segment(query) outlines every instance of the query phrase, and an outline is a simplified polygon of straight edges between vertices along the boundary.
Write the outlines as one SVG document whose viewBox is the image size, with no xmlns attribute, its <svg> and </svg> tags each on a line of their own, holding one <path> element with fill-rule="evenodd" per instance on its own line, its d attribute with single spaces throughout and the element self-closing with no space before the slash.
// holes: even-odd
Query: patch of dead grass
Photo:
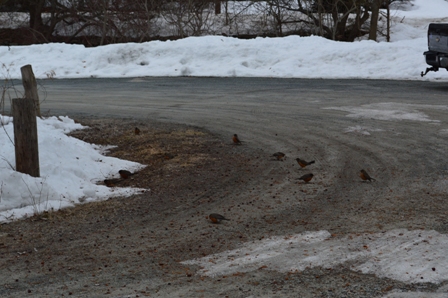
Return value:
<svg viewBox="0 0 448 298">
<path fill-rule="evenodd" d="M 89 143 L 105 146 L 116 146 L 107 151 L 107 155 L 140 163 L 148 166 L 129 179 L 124 180 L 117 186 L 124 187 L 130 186 L 135 187 L 147 188 L 150 183 L 167 175 L 167 171 L 179 172 L 186 167 L 199 166 L 204 163 L 213 160 L 207 152 L 207 147 L 204 142 L 207 136 L 205 132 L 188 127 L 177 128 L 175 129 L 167 127 L 156 127 L 152 124 L 143 122 L 137 122 L 133 120 L 119 119 L 82 119 L 76 121 L 90 128 L 72 132 L 71 136 L 75 137 Z M 135 126 L 139 128 L 140 132 L 138 135 L 134 133 Z"/>
</svg>

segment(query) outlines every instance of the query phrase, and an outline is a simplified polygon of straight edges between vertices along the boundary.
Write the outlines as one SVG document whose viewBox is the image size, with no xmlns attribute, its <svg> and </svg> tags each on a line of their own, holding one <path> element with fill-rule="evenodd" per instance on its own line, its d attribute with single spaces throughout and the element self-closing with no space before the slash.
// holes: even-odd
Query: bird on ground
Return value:
<svg viewBox="0 0 448 298">
<path fill-rule="evenodd" d="M 164 155 L 163 153 L 163 157 L 165 160 L 169 160 L 174 158 L 176 156 L 173 154 L 169 153 L 165 153 Z"/>
<path fill-rule="evenodd" d="M 304 168 L 309 165 L 313 164 L 316 162 L 313 160 L 308 162 L 299 158 L 296 159 L 296 160 L 299 165 L 303 168 Z"/>
<path fill-rule="evenodd" d="M 135 127 L 134 131 L 135 135 L 139 135 L 140 133 L 140 129 L 137 127 Z"/>
<path fill-rule="evenodd" d="M 366 171 L 362 169 L 359 173 L 360 178 L 365 181 L 367 180 L 372 181 L 372 180 L 376 181 L 377 180 L 371 177 L 370 176 Z"/>
<path fill-rule="evenodd" d="M 136 173 L 131 173 L 130 171 L 124 170 L 119 170 L 119 175 L 120 173 L 121 178 L 126 179 L 131 178 L 129 177 L 133 175 Z"/>
<path fill-rule="evenodd" d="M 229 219 L 228 219 L 221 215 L 219 214 L 213 213 L 209 215 L 209 219 L 214 223 L 219 223 L 223 220 L 231 220 Z"/>
<path fill-rule="evenodd" d="M 234 134 L 232 138 L 234 144 L 238 145 L 242 144 L 242 143 L 239 139 L 237 134 Z"/>
<path fill-rule="evenodd" d="M 306 174 L 300 177 L 299 180 L 302 180 L 306 183 L 310 182 L 314 175 L 311 173 L 307 174 Z"/>
<path fill-rule="evenodd" d="M 275 156 L 277 160 L 283 160 L 283 157 L 284 159 L 286 155 L 282 152 L 277 152 L 273 154 L 274 158 Z"/>
<path fill-rule="evenodd" d="M 107 187 L 113 187 L 121 181 L 123 180 L 119 179 L 106 179 L 105 178 L 104 183 Z"/>
</svg>

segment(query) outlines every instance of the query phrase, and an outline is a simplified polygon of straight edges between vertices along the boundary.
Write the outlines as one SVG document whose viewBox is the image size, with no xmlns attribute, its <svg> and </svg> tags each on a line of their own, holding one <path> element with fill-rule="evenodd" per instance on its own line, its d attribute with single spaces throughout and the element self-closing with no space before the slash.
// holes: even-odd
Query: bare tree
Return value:
<svg viewBox="0 0 448 298">
<path fill-rule="evenodd" d="M 23 8 L 29 12 L 29 28 L 34 31 L 41 34 L 46 40 L 50 32 L 44 24 L 42 16 L 43 10 L 46 0 L 20 0 L 18 1 L 22 6 Z"/>
<path fill-rule="evenodd" d="M 211 7 L 213 6 L 212 2 L 208 0 L 169 0 L 164 7 L 164 11 L 162 14 L 167 23 L 177 31 L 174 33 L 180 37 L 193 36 L 200 36 L 207 32 L 213 15 Z"/>
<path fill-rule="evenodd" d="M 385 35 L 387 41 L 390 41 L 390 25 L 391 21 L 390 6 L 393 2 L 405 4 L 410 2 L 410 0 L 370 0 L 366 3 L 366 7 L 371 13 L 369 32 L 369 40 L 377 40 L 378 33 Z M 379 21 L 382 15 L 385 19 L 386 23 L 386 33 L 383 33 L 379 28 Z M 385 9 L 385 12 L 381 12 L 381 9 Z"/>
<path fill-rule="evenodd" d="M 91 1 L 84 1 L 77 8 L 76 20 L 74 24 L 77 28 L 72 37 L 79 35 L 89 35 L 93 42 L 95 36 L 99 36 L 98 45 L 102 45 L 108 43 L 135 41 L 139 42 L 149 40 L 152 33 L 154 33 L 152 20 L 159 16 L 162 4 L 162 1 L 158 0 L 95 0 Z"/>
<path fill-rule="evenodd" d="M 390 21 L 389 5 L 394 2 L 405 2 L 410 0 L 251 0 L 247 1 L 189 0 L 0 0 L 0 9 L 10 10 L 19 9 L 29 13 L 29 25 L 27 30 L 33 35 L 32 42 L 64 41 L 69 42 L 82 42 L 87 45 L 101 45 L 111 43 L 148 40 L 158 35 L 175 35 L 179 37 L 196 36 L 215 33 L 214 25 L 218 22 L 222 22 L 219 33 L 251 36 L 261 34 L 271 36 L 284 36 L 290 34 L 315 34 L 334 40 L 351 41 L 368 33 L 368 39 L 377 40 L 379 34 L 384 34 L 383 8 L 387 9 L 386 21 L 387 29 L 386 37 L 389 41 Z M 213 15 L 220 12 L 221 6 L 225 11 L 225 16 Z M 168 27 L 168 31 L 160 32 Z"/>
<path fill-rule="evenodd" d="M 7 11 L 14 7 L 17 4 L 13 2 L 8 0 L 0 0 L 0 10 L 3 11 Z"/>
<path fill-rule="evenodd" d="M 301 13 L 296 21 L 305 24 L 312 33 L 320 35 L 333 40 L 353 41 L 361 32 L 361 27 L 368 18 L 368 12 L 359 4 L 364 0 L 300 0 L 294 1 L 282 0 L 283 6 L 288 10 Z"/>
<path fill-rule="evenodd" d="M 272 23 L 277 36 L 283 36 L 283 25 L 285 21 L 286 10 L 282 7 L 282 0 L 268 0 L 270 1 L 266 1 L 266 2 L 268 6 L 268 14 L 272 17 L 273 21 Z"/>
</svg>

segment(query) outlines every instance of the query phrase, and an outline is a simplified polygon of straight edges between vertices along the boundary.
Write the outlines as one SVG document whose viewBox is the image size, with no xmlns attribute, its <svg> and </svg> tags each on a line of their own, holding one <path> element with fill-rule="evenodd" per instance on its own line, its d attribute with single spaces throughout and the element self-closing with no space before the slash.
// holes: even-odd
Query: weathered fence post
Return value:
<svg viewBox="0 0 448 298">
<path fill-rule="evenodd" d="M 41 117 L 40 105 L 38 93 L 37 88 L 37 83 L 31 65 L 26 65 L 22 67 L 21 66 L 22 81 L 25 91 L 25 98 L 29 98 L 34 100 L 35 104 L 36 116 Z"/>
<path fill-rule="evenodd" d="M 40 177 L 39 157 L 38 150 L 38 140 L 36 115 L 35 100 L 31 98 L 16 98 L 12 100 L 12 110 L 14 134 L 16 170 L 23 173 L 28 174 L 34 177 Z"/>
</svg>

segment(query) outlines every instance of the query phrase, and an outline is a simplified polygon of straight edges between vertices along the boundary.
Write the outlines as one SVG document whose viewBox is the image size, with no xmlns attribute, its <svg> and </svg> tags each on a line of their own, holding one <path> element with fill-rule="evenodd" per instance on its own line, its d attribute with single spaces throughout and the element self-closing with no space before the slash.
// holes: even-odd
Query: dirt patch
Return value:
<svg viewBox="0 0 448 298">
<path fill-rule="evenodd" d="M 212 141 L 208 134 L 196 128 L 188 127 L 178 127 L 170 125 L 151 124 L 122 119 L 106 121 L 102 120 L 84 119 L 83 124 L 89 126 L 89 129 L 75 131 L 70 135 L 89 143 L 106 146 L 113 144 L 115 147 L 109 149 L 107 155 L 148 165 L 129 179 L 122 179 L 116 186 L 130 186 L 142 188 L 155 187 L 169 180 L 171 173 L 181 173 L 191 167 L 200 167 L 205 163 L 215 160 L 217 156 L 212 156 L 209 149 L 217 144 L 207 144 Z M 103 177 L 107 179 L 112 177 Z"/>
<path fill-rule="evenodd" d="M 339 155 L 343 169 L 321 162 L 313 166 L 313 170 L 320 175 L 307 184 L 296 179 L 304 173 L 289 155 L 284 161 L 277 161 L 271 153 L 253 144 L 233 145 L 230 137 L 222 139 L 200 128 L 128 119 L 105 119 L 83 118 L 77 120 L 91 128 L 75 132 L 73 136 L 91 143 L 118 146 L 110 150 L 109 155 L 149 165 L 130 178 L 119 182 L 119 186 L 132 186 L 151 189 L 146 193 L 126 198 L 113 198 L 103 202 L 85 204 L 55 212 L 47 213 L 0 226 L 0 297 L 48 297 L 62 296 L 85 297 L 203 297 L 213 295 L 228 297 L 376 297 L 394 290 L 413 291 L 435 291 L 441 286 L 429 283 L 409 284 L 352 271 L 347 263 L 330 269 L 317 267 L 300 272 L 282 273 L 263 267 L 251 272 L 237 272 L 228 276 L 206 277 L 197 274 L 198 266 L 184 265 L 180 262 L 240 247 L 242 243 L 276 235 L 286 235 L 309 231 L 328 230 L 335 238 L 353 232 L 379 232 L 386 228 L 408 227 L 443 227 L 437 222 L 443 219 L 446 210 L 442 205 L 436 210 L 415 206 L 412 216 L 397 218 L 395 207 L 402 213 L 407 212 L 396 199 L 392 208 L 389 198 L 405 188 L 392 185 L 362 183 L 343 176 L 347 168 L 353 168 L 353 154 Z M 206 218 L 209 213 L 220 213 L 231 219 L 221 224 L 213 224 Z M 415 201 L 427 199 L 422 193 L 414 192 Z M 369 217 L 364 209 L 378 211 Z M 302 149 L 305 153 L 308 145 L 303 140 Z M 135 127 L 139 127 L 140 133 L 135 135 Z M 379 198 L 373 201 L 373 194 Z"/>
<path fill-rule="evenodd" d="M 118 146 L 110 150 L 109 155 L 146 164 L 146 168 L 119 183 L 120 187 L 131 186 L 151 189 L 147 193 L 126 198 L 114 198 L 107 201 L 82 205 L 55 212 L 40 214 L 28 219 L 3 225 L 0 231 L 1 276 L 3 285 L 0 289 L 1 297 L 70 295 L 91 297 L 115 293 L 121 287 L 128 292 L 128 285 L 133 284 L 132 289 L 138 288 L 140 295 L 154 293 L 159 286 L 164 286 L 176 275 L 191 279 L 195 270 L 181 266 L 178 262 L 188 258 L 207 255 L 211 250 L 222 246 L 197 227 L 198 222 L 206 226 L 211 225 L 206 218 L 209 212 L 224 212 L 213 205 L 205 208 L 200 207 L 217 199 L 213 197 L 213 189 L 219 188 L 223 181 L 228 181 L 233 163 L 237 162 L 243 166 L 244 161 L 231 143 L 225 143 L 205 131 L 191 127 L 152 123 L 121 119 L 80 119 L 82 123 L 91 128 L 74 132 L 73 136 L 91 143 Z M 142 278 L 151 280 L 152 285 L 134 285 Z M 139 127 L 140 134 L 134 134 L 134 127 Z"/>
</svg>

